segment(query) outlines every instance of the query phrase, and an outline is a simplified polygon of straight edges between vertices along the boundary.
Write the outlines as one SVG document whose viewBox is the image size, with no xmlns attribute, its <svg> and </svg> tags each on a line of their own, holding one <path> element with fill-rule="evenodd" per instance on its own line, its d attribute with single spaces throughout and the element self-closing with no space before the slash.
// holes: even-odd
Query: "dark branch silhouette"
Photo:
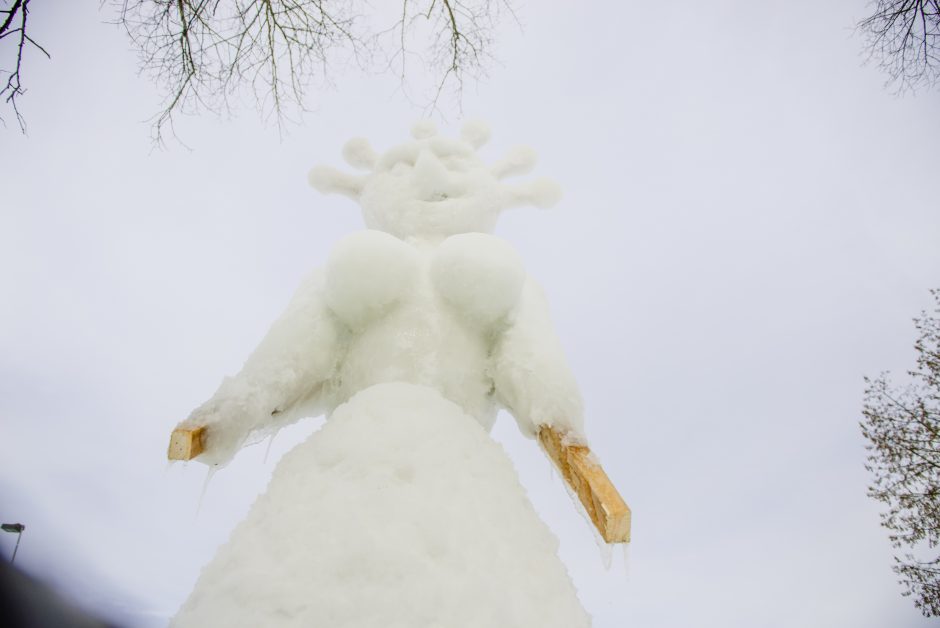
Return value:
<svg viewBox="0 0 940 628">
<path fill-rule="evenodd" d="M 879 65 L 888 74 L 888 84 L 900 92 L 936 85 L 940 76 L 940 0 L 876 0 L 874 4 L 875 10 L 873 14 L 859 23 L 858 28 L 867 36 L 869 59 Z"/>
<path fill-rule="evenodd" d="M 154 140 L 162 143 L 167 127 L 172 131 L 175 115 L 205 110 L 220 112 L 229 109 L 229 101 L 247 87 L 263 116 L 274 118 L 279 125 L 294 112 L 305 110 L 306 97 L 314 81 L 329 82 L 329 69 L 340 53 L 354 60 L 362 69 L 368 67 L 387 50 L 387 68 L 399 66 L 403 82 L 407 59 L 415 54 L 409 49 L 412 32 L 422 23 L 430 28 L 429 57 L 420 61 L 440 76 L 431 107 L 448 84 L 454 84 L 458 96 L 466 75 L 479 76 L 492 58 L 493 36 L 504 9 L 513 14 L 508 0 L 403 0 L 399 21 L 388 29 L 373 29 L 366 2 L 331 0 L 118 0 L 118 23 L 125 28 L 140 56 L 141 72 L 154 80 L 166 97 L 154 121 Z"/>
<path fill-rule="evenodd" d="M 22 81 L 22 70 L 25 53 L 30 47 L 35 48 L 48 58 L 52 58 L 47 50 L 30 37 L 27 31 L 30 0 L 13 0 L 12 4 L 7 1 L 3 3 L 9 8 L 0 9 L 0 54 L 12 54 L 11 68 L 0 67 L 0 97 L 12 111 L 22 133 L 26 132 L 25 119 L 20 111 L 18 100 L 26 93 Z"/>
</svg>

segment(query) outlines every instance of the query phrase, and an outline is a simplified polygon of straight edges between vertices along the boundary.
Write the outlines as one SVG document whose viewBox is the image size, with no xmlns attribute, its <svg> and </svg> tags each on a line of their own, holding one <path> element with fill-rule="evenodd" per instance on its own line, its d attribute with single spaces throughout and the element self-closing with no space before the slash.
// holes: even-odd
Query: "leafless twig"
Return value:
<svg viewBox="0 0 940 628">
<path fill-rule="evenodd" d="M 229 109 L 229 100 L 245 87 L 251 91 L 264 115 L 273 115 L 280 125 L 293 105 L 303 109 L 305 94 L 313 77 L 325 78 L 331 50 L 344 47 L 357 56 L 366 52 L 367 46 L 357 27 L 358 16 L 350 10 L 350 3 L 327 0 L 120 0 L 117 22 L 125 28 L 140 55 L 141 72 L 153 79 L 166 95 L 163 106 L 154 119 L 154 139 L 161 143 L 168 126 L 172 131 L 175 115 L 205 109 L 217 112 Z"/>
<path fill-rule="evenodd" d="M 492 58 L 491 50 L 501 12 L 512 10 L 508 0 L 402 0 L 401 19 L 394 27 L 376 33 L 367 18 L 368 4 L 355 0 L 115 0 L 118 11 L 117 23 L 123 26 L 140 54 L 141 72 L 153 79 L 165 94 L 165 100 L 153 123 L 154 139 L 160 144 L 168 127 L 172 133 L 175 115 L 205 109 L 218 112 L 229 109 L 229 100 L 247 87 L 264 115 L 274 117 L 280 125 L 292 111 L 303 111 L 312 80 L 328 81 L 334 54 L 345 52 L 362 68 L 369 66 L 388 34 L 395 33 L 396 41 L 390 48 L 398 50 L 388 65 L 400 60 L 403 81 L 412 31 L 420 20 L 431 26 L 428 66 L 440 76 L 433 101 L 435 105 L 444 87 L 453 83 L 459 96 L 465 75 L 479 77 Z"/>
<path fill-rule="evenodd" d="M 52 58 L 47 50 L 30 37 L 27 31 L 30 0 L 13 0 L 11 5 L 8 0 L 4 0 L 4 5 L 9 8 L 0 9 L 0 43 L 10 36 L 13 47 L 13 54 L 12 69 L 0 69 L 0 76 L 7 75 L 0 88 L 0 98 L 11 107 L 21 131 L 26 133 L 26 126 L 25 119 L 21 113 L 18 104 L 18 99 L 26 93 L 22 83 L 22 69 L 25 52 L 30 45 L 44 54 L 48 58 Z"/>
<path fill-rule="evenodd" d="M 876 0 L 873 4 L 875 9 L 873 14 L 859 23 L 857 28 L 867 36 L 869 59 L 879 65 L 888 75 L 888 85 L 900 92 L 936 85 L 940 79 L 940 0 Z"/>
<path fill-rule="evenodd" d="M 497 28 L 507 13 L 518 25 L 518 20 L 510 0 L 426 0 L 418 2 L 403 0 L 401 17 L 391 29 L 378 33 L 380 37 L 390 31 L 398 36 L 397 49 L 389 61 L 390 66 L 399 65 L 401 79 L 404 84 L 408 57 L 414 56 L 437 76 L 433 92 L 425 104 L 427 110 L 435 110 L 447 86 L 453 87 L 453 95 L 459 104 L 466 78 L 478 79 L 484 77 L 488 68 L 496 61 L 494 51 Z M 430 31 L 429 44 L 424 48 L 426 55 L 411 49 L 408 34 L 420 21 Z"/>
</svg>

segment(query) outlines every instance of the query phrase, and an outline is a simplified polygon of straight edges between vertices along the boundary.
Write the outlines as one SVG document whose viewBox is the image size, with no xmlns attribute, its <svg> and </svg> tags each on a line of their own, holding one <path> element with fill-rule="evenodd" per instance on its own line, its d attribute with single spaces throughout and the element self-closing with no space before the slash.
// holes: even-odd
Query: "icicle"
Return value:
<svg viewBox="0 0 940 628">
<path fill-rule="evenodd" d="M 610 571 L 613 561 L 613 548 L 612 544 L 608 544 L 601 535 L 590 516 L 586 510 L 575 492 L 568 483 L 562 480 L 562 484 L 568 495 L 574 505 L 576 510 L 585 522 L 592 533 L 595 542 L 598 548 L 602 563 L 607 571 Z M 554 464 L 549 464 L 552 470 L 553 480 L 555 473 L 555 469 Z"/>
<path fill-rule="evenodd" d="M 624 571 L 624 576 L 627 583 L 629 583 L 630 579 L 630 543 L 622 543 L 622 556 Z"/>
<path fill-rule="evenodd" d="M 267 443 L 263 459 L 263 464 L 267 464 L 268 459 L 269 455 L 274 439 L 278 432 L 273 432 L 267 439 Z"/>
<path fill-rule="evenodd" d="M 195 514 L 197 518 L 201 510 L 207 490 L 210 481 L 214 475 L 216 471 L 214 467 L 209 467 L 204 481 L 198 501 L 196 512 Z"/>
<path fill-rule="evenodd" d="M 599 549 L 602 562 L 606 571 L 610 571 L 613 564 L 613 545 L 607 543 L 597 535 L 595 540 L 601 539 L 597 543 Z"/>
</svg>

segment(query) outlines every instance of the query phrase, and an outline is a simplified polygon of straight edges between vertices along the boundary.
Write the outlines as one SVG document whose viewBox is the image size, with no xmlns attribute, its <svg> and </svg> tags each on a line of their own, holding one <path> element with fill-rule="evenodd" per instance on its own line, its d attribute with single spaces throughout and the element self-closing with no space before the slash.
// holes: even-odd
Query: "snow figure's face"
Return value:
<svg viewBox="0 0 940 628">
<path fill-rule="evenodd" d="M 390 150 L 379 159 L 371 176 L 365 181 L 359 199 L 367 226 L 394 234 L 399 237 L 434 234 L 447 235 L 472 231 L 491 232 L 502 205 L 499 181 L 479 159 L 471 147 L 462 142 L 437 137 L 408 143 Z"/>
<path fill-rule="evenodd" d="M 545 207 L 555 203 L 560 195 L 557 185 L 545 179 L 514 186 L 502 183 L 501 178 L 530 171 L 536 160 L 534 151 L 522 147 L 514 149 L 502 160 L 489 166 L 481 161 L 475 150 L 488 139 L 489 132 L 484 125 L 475 122 L 465 125 L 460 139 L 439 137 L 430 123 L 419 123 L 412 131 L 414 140 L 391 149 L 379 157 L 364 139 L 354 139 L 346 144 L 343 154 L 349 164 L 370 172 L 363 176 L 348 175 L 327 167 L 314 168 L 309 175 L 312 185 L 324 193 L 339 192 L 359 201 L 367 227 L 390 233 L 400 238 L 417 237 L 445 237 L 460 233 L 492 231 L 500 212 L 508 207 L 530 204 Z"/>
</svg>

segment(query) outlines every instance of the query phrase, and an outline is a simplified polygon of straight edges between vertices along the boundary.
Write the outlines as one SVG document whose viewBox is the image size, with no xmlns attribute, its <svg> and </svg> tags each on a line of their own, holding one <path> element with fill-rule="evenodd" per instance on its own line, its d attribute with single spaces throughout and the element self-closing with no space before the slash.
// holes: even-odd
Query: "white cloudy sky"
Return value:
<svg viewBox="0 0 940 628">
<path fill-rule="evenodd" d="M 525 27 L 505 26 L 490 77 L 465 93 L 463 111 L 491 122 L 495 137 L 484 153 L 494 159 L 512 143 L 529 143 L 542 155 L 537 172 L 559 180 L 566 198 L 553 211 L 518 210 L 504 218 L 497 233 L 514 242 L 551 297 L 555 319 L 588 403 L 588 437 L 634 511 L 634 543 L 607 572 L 592 537 L 538 449 L 502 419 L 493 434 L 505 444 L 538 510 L 560 538 L 562 555 L 597 628 L 677 626 L 913 627 L 927 624 L 895 585 L 889 543 L 865 491 L 864 450 L 857 426 L 864 375 L 912 365 L 913 316 L 930 304 L 928 289 L 940 286 L 940 223 L 936 171 L 940 91 L 902 99 L 885 92 L 878 70 L 864 66 L 852 25 L 866 13 L 864 0 L 832 2 L 534 3 L 518 8 Z M 304 174 L 314 163 L 339 163 L 339 149 L 348 136 L 365 135 L 380 149 L 402 139 L 419 111 L 400 94 L 395 76 L 339 75 L 335 89 L 316 94 L 313 112 L 282 139 L 248 110 L 233 119 L 185 119 L 180 132 L 192 149 L 151 150 L 146 122 L 159 98 L 150 83 L 135 76 L 136 59 L 97 2 L 35 2 L 34 37 L 49 47 L 54 59 L 27 63 L 29 137 L 8 128 L 0 139 L 0 518 L 27 524 L 17 561 L 98 611 L 133 625 L 160 626 L 187 595 L 200 569 L 263 488 L 278 457 L 320 424 L 313 419 L 277 436 L 266 461 L 264 446 L 251 447 L 212 480 L 197 515 L 205 471 L 200 465 L 168 468 L 163 456 L 171 427 L 240 365 L 308 269 L 321 263 L 332 242 L 362 225 L 352 203 L 309 190 Z M 455 129 L 462 115 L 448 104 L 441 127 Z"/>
</svg>

